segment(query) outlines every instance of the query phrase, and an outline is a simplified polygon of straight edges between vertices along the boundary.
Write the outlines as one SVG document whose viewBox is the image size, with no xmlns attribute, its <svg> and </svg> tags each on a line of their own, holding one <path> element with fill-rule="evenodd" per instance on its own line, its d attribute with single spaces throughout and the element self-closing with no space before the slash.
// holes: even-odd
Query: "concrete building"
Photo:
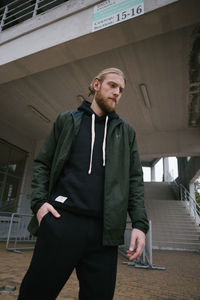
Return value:
<svg viewBox="0 0 200 300">
<path fill-rule="evenodd" d="M 200 166 L 200 27 L 200 2 L 196 0 L 123 0 L 112 1 L 72 0 L 51 1 L 47 0 L 22 1 L 18 0 L 12 1 L 4 0 L 0 10 L 1 29 L 0 36 L 0 211 L 30 212 L 30 189 L 33 160 L 53 124 L 56 117 L 60 112 L 75 108 L 88 93 L 88 86 L 94 75 L 104 68 L 114 66 L 121 68 L 127 76 L 127 88 L 118 108 L 119 115 L 136 129 L 140 153 L 143 166 L 153 167 L 160 157 L 177 156 L 179 164 L 179 181 L 188 187 L 199 174 Z M 187 156 L 191 157 L 188 164 Z"/>
</svg>

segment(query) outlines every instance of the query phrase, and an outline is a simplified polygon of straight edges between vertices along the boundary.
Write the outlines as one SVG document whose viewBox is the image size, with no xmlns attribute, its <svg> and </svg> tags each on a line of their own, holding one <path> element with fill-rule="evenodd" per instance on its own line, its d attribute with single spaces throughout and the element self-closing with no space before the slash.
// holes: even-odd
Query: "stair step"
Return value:
<svg viewBox="0 0 200 300">
<path fill-rule="evenodd" d="M 198 248 L 198 246 L 200 250 L 200 243 L 196 243 L 182 242 L 166 241 L 154 241 L 154 243 L 152 244 L 158 245 L 162 245 L 160 244 L 165 245 L 173 245 L 171 246 L 176 245 L 185 246 L 187 245 L 189 247 L 193 247 Z"/>
<path fill-rule="evenodd" d="M 154 226 L 152 226 L 153 235 L 154 233 L 158 233 L 167 234 L 165 233 L 171 234 L 171 235 L 176 233 L 178 234 L 182 233 L 186 235 L 189 235 L 194 234 L 200 236 L 200 232 L 196 231 L 193 229 L 192 228 L 189 230 L 182 228 L 172 228 L 174 229 L 169 228 L 165 228 L 165 227 L 158 228 Z"/>
<path fill-rule="evenodd" d="M 169 183 L 145 183 L 145 204 L 147 211 L 148 218 L 152 221 L 152 228 L 153 248 L 162 249 L 178 249 L 183 250 L 198 251 L 200 248 L 200 227 L 198 227 L 185 206 L 184 202 L 175 199 Z"/>
<path fill-rule="evenodd" d="M 195 226 L 194 224 L 178 223 L 172 222 L 174 223 L 170 222 L 166 222 L 162 223 L 159 221 L 155 222 L 152 220 L 151 219 L 152 223 L 152 227 L 159 226 L 159 227 L 163 227 L 172 229 L 179 228 L 184 230 L 185 229 L 191 229 L 195 230 Z M 197 228 L 196 230 L 198 230 Z"/>
<path fill-rule="evenodd" d="M 197 248 L 193 246 L 189 246 L 177 245 L 163 245 L 155 246 L 157 245 L 153 246 L 152 245 L 152 249 L 157 250 L 166 250 L 181 251 L 187 251 L 196 252 L 200 252 L 200 250 L 197 246 Z"/>
<path fill-rule="evenodd" d="M 163 234 L 164 232 L 165 235 L 174 236 L 174 235 L 179 236 L 192 236 L 196 238 L 196 237 L 199 238 L 200 238 L 200 234 L 197 232 L 192 232 L 194 231 L 188 232 L 178 231 L 174 232 L 165 230 L 165 231 L 156 230 L 155 228 L 154 233 L 161 234 Z"/>
<path fill-rule="evenodd" d="M 156 239 L 153 239 L 153 242 L 156 243 L 157 241 L 162 242 L 173 242 L 180 243 L 178 242 L 183 243 L 190 243 L 199 244 L 200 246 L 200 240 L 198 239 L 194 239 L 182 238 L 170 237 L 172 238 L 168 237 L 164 237 L 164 238 L 162 237 L 158 238 L 160 237 L 156 237 Z"/>
<path fill-rule="evenodd" d="M 176 222 L 181 223 L 186 223 L 184 222 L 195 224 L 195 223 L 194 221 L 183 217 L 184 218 L 172 218 L 168 216 L 163 216 L 162 214 L 162 222 L 163 220 Z M 153 218 L 157 219 L 161 217 L 158 215 L 158 216 L 149 216 L 149 220 L 150 218 L 151 217 L 153 220 Z"/>
<path fill-rule="evenodd" d="M 160 236 L 177 236 L 182 237 L 180 236 L 186 237 L 184 236 L 190 237 L 194 237 L 195 239 L 198 238 L 200 239 L 200 235 L 199 233 L 191 232 L 190 232 L 174 231 L 174 232 L 163 230 L 164 231 L 154 230 L 153 232 L 153 236 L 159 235 Z"/>
<path fill-rule="evenodd" d="M 167 244 L 179 244 L 182 245 L 180 244 L 185 245 L 187 244 L 188 245 L 192 245 L 199 246 L 200 248 L 200 243 L 198 242 L 199 243 L 193 242 L 178 241 L 166 241 L 158 240 L 154 240 L 154 244 L 164 243 Z"/>
</svg>

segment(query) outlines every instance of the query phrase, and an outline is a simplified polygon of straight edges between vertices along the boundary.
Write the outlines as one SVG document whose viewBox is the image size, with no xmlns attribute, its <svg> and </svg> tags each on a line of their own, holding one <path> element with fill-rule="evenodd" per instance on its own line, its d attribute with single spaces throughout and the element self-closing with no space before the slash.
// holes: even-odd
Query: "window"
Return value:
<svg viewBox="0 0 200 300">
<path fill-rule="evenodd" d="M 1 140 L 0 141 L 0 211 L 12 212 L 16 212 L 19 198 L 21 184 L 24 172 L 24 170 L 27 154 L 26 152 Z"/>
</svg>

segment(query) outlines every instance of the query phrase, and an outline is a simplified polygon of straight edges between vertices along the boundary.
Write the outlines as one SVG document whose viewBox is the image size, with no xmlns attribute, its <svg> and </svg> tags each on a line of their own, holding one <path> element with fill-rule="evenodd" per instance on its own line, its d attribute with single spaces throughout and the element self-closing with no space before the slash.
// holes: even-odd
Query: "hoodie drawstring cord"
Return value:
<svg viewBox="0 0 200 300">
<path fill-rule="evenodd" d="M 93 152 L 94 148 L 95 136 L 95 114 L 92 114 L 92 118 L 91 135 L 91 148 L 90 159 L 90 163 L 89 167 L 88 174 L 91 174 L 92 166 Z M 104 130 L 103 147 L 102 145 L 103 157 L 103 166 L 105 166 L 105 153 L 106 143 L 107 129 L 108 119 L 109 119 L 107 115 L 106 117 Z"/>
<path fill-rule="evenodd" d="M 95 138 L 95 114 L 92 114 L 92 119 L 91 134 L 91 149 L 90 160 L 90 164 L 88 172 L 88 174 L 91 174 L 92 164 L 93 153 Z"/>
<path fill-rule="evenodd" d="M 105 151 L 106 143 L 107 129 L 108 120 L 108 116 L 106 116 L 106 118 L 104 132 L 103 147 L 102 146 L 103 152 L 103 166 L 105 166 Z"/>
</svg>

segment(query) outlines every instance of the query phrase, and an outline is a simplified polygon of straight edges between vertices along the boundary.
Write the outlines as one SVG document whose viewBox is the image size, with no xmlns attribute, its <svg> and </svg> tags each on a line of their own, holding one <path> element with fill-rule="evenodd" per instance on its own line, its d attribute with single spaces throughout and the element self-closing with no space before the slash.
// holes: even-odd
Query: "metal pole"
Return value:
<svg viewBox="0 0 200 300">
<path fill-rule="evenodd" d="M 36 0 L 36 1 L 33 13 L 33 17 L 35 17 L 37 14 L 38 7 L 39 5 L 39 1 L 41 0 Z"/>
<path fill-rule="evenodd" d="M 197 206 L 195 201 L 195 223 L 197 224 L 198 223 L 197 220 Z"/>
<path fill-rule="evenodd" d="M 151 266 L 153 264 L 152 253 L 152 222 L 153 221 L 149 220 L 149 233 L 148 231 L 149 239 L 149 244 L 148 246 L 149 250 L 148 248 L 149 252 L 149 262 Z"/>
<path fill-rule="evenodd" d="M 6 15 L 8 11 L 8 6 L 9 5 L 5 6 L 5 8 L 1 22 L 0 27 L 0 32 L 3 30 L 4 22 L 6 18 Z"/>
<path fill-rule="evenodd" d="M 6 245 L 6 249 L 10 248 L 8 247 L 9 245 L 10 238 L 12 226 L 13 220 L 15 214 L 14 212 L 11 216 L 10 224 L 8 234 Z"/>
<path fill-rule="evenodd" d="M 142 263 L 145 264 L 146 264 L 146 252 L 145 247 L 142 254 Z"/>
</svg>

